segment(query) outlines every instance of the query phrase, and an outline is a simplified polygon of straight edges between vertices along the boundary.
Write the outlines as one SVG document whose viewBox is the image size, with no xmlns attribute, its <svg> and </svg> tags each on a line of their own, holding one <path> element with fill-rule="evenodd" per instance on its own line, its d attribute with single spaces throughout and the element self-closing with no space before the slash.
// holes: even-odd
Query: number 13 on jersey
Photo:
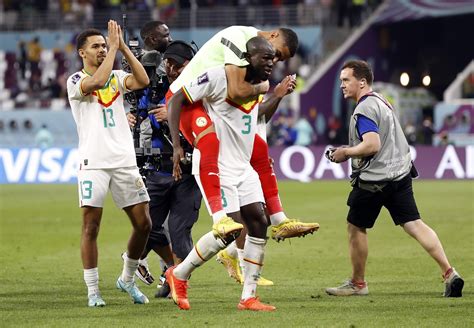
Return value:
<svg viewBox="0 0 474 328">
<path fill-rule="evenodd" d="M 104 108 L 102 109 L 103 113 L 103 120 L 104 128 L 111 127 L 115 127 L 115 123 L 113 115 L 114 113 L 112 108 Z"/>
</svg>

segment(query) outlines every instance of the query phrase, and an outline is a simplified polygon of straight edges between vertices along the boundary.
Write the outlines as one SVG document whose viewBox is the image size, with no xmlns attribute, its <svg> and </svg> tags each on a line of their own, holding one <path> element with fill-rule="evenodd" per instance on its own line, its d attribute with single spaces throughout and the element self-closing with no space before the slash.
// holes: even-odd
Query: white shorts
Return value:
<svg viewBox="0 0 474 328">
<path fill-rule="evenodd" d="M 226 213 L 232 213 L 240 211 L 240 207 L 242 207 L 254 203 L 264 203 L 264 198 L 263 193 L 258 175 L 252 168 L 240 181 L 230 181 L 230 179 L 220 178 L 222 199 L 223 203 L 223 208 Z M 196 180 L 202 193 L 205 203 L 210 215 L 212 216 L 205 194 L 203 190 L 199 175 L 195 175 Z"/>
<path fill-rule="evenodd" d="M 137 167 L 126 167 L 128 168 L 102 169 L 79 170 L 78 175 L 79 203 L 79 207 L 89 206 L 102 208 L 109 189 L 110 189 L 114 201 L 117 207 L 122 208 L 141 203 L 150 201 L 145 185 Z"/>
</svg>

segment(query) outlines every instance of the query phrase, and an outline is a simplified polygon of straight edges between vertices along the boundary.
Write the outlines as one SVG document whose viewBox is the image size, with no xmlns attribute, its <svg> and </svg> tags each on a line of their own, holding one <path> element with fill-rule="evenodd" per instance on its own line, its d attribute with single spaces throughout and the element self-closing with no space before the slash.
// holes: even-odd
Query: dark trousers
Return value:
<svg viewBox="0 0 474 328">
<path fill-rule="evenodd" d="M 152 249 L 156 246 L 163 246 L 167 245 L 171 242 L 172 248 L 177 257 L 183 259 L 189 254 L 193 247 L 193 243 L 191 232 L 193 224 L 197 221 L 202 198 L 199 188 L 193 176 L 189 174 L 184 174 L 181 180 L 175 181 L 171 175 L 158 172 L 152 172 L 147 177 L 147 187 L 150 198 L 150 214 L 152 222 L 152 228 L 147 245 L 147 249 Z M 168 231 L 170 240 L 169 242 L 164 231 L 163 224 L 168 216 Z"/>
</svg>

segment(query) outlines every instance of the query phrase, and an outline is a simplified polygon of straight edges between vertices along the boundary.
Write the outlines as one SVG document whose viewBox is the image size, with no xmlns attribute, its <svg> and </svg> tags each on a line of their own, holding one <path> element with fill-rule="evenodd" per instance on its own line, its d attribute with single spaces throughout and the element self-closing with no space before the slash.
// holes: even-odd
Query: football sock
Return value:
<svg viewBox="0 0 474 328">
<path fill-rule="evenodd" d="M 239 264 L 241 271 L 242 277 L 244 274 L 244 269 L 245 271 L 244 264 L 244 249 L 237 248 L 238 260 L 239 258 Z"/>
<path fill-rule="evenodd" d="M 283 214 L 283 208 L 279 197 L 277 180 L 275 175 L 269 158 L 268 145 L 260 136 L 256 135 L 254 143 L 254 146 L 250 162 L 252 166 L 258 174 L 261 184 L 267 208 L 270 215 L 282 212 Z"/>
<path fill-rule="evenodd" d="M 199 239 L 195 246 L 192 250 L 187 256 L 173 271 L 174 275 L 181 280 L 185 280 L 189 279 L 190 274 L 198 267 L 202 265 L 217 254 L 218 252 L 226 247 L 224 243 L 220 239 L 216 239 L 212 232 L 209 232 Z"/>
<path fill-rule="evenodd" d="M 126 283 L 133 281 L 133 277 L 135 272 L 137 269 L 139 263 L 139 259 L 130 259 L 127 253 L 124 259 L 123 268 L 123 270 L 121 276 L 121 280 Z"/>
<path fill-rule="evenodd" d="M 216 223 L 220 221 L 223 217 L 227 216 L 226 213 L 222 210 L 220 210 L 212 214 L 213 222 L 214 223 Z"/>
<path fill-rule="evenodd" d="M 160 267 L 162 272 L 165 272 L 168 267 L 164 260 L 160 257 L 159 256 L 159 261 Z"/>
<path fill-rule="evenodd" d="M 244 284 L 241 299 L 244 300 L 256 296 L 256 292 L 257 284 L 259 278 L 263 267 L 264 251 L 266 240 L 261 238 L 252 237 L 247 234 L 244 250 Z"/>
<path fill-rule="evenodd" d="M 234 240 L 226 249 L 226 251 L 229 256 L 233 258 L 238 258 L 238 256 L 236 243 Z"/>
<path fill-rule="evenodd" d="M 200 152 L 200 165 L 199 172 L 201 183 L 212 214 L 219 211 L 223 211 L 222 200 L 220 186 L 218 163 L 219 143 L 216 133 L 213 132 L 206 135 L 199 140 L 196 147 Z M 224 214 L 219 219 L 226 215 Z"/>
<path fill-rule="evenodd" d="M 280 224 L 281 223 L 286 219 L 287 219 L 286 214 L 285 216 L 284 212 L 280 212 L 270 215 L 270 218 L 271 224 L 275 226 Z"/>
<path fill-rule="evenodd" d="M 84 280 L 88 289 L 88 296 L 99 292 L 99 286 L 98 288 L 99 279 L 98 268 L 96 267 L 97 268 L 85 269 L 84 270 Z"/>
</svg>

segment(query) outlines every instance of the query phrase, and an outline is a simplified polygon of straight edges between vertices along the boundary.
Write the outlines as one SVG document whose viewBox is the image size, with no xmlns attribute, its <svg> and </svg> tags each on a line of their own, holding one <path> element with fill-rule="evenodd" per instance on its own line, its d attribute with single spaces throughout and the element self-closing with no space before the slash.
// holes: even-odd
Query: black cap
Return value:
<svg viewBox="0 0 474 328">
<path fill-rule="evenodd" d="M 168 46 L 166 50 L 163 55 L 163 59 L 170 58 L 174 59 L 179 65 L 183 65 L 186 60 L 190 60 L 194 57 L 195 51 L 193 47 L 187 43 L 183 41 L 178 40 L 176 41 L 172 41 Z"/>
</svg>

